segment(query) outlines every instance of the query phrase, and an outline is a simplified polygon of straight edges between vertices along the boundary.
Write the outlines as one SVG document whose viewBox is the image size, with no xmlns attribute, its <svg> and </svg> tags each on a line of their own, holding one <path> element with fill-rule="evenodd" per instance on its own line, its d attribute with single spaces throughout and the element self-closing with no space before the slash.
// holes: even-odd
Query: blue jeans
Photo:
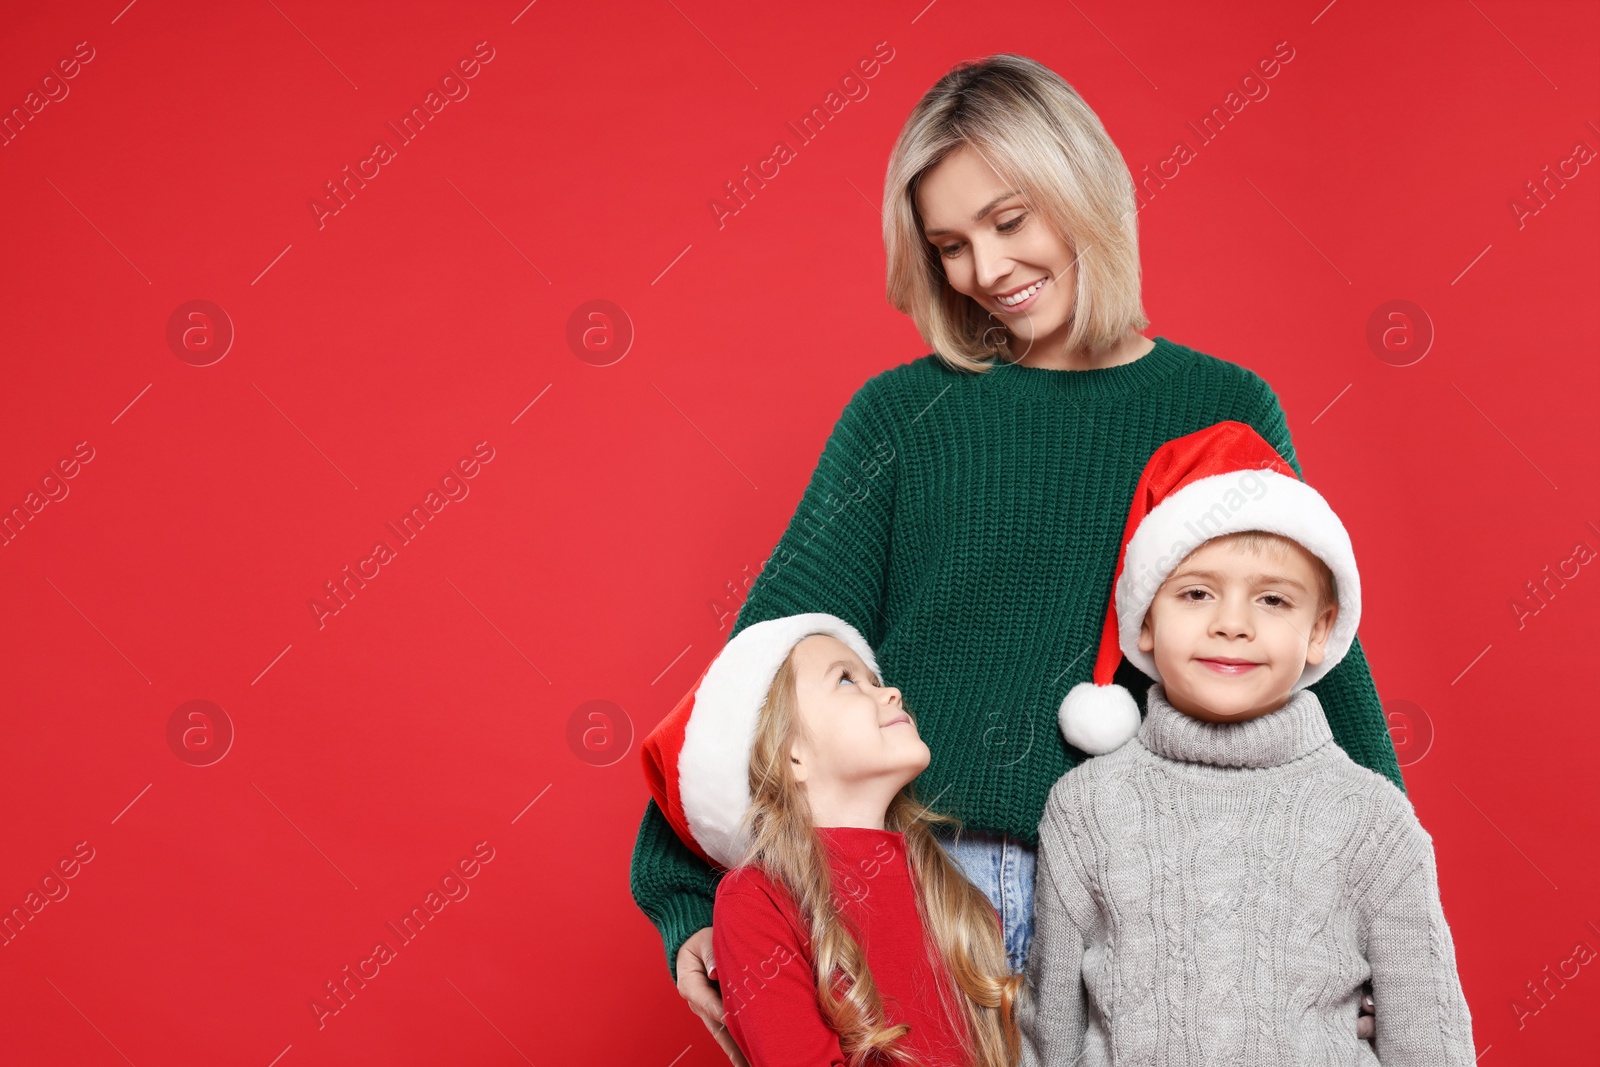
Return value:
<svg viewBox="0 0 1600 1067">
<path fill-rule="evenodd" d="M 1015 838 L 972 830 L 963 830 L 957 839 L 935 834 L 941 845 L 962 869 L 968 879 L 986 894 L 1000 915 L 1009 965 L 1016 973 L 1024 970 L 1033 934 L 1033 911 L 1036 859 L 1036 851 Z"/>
</svg>

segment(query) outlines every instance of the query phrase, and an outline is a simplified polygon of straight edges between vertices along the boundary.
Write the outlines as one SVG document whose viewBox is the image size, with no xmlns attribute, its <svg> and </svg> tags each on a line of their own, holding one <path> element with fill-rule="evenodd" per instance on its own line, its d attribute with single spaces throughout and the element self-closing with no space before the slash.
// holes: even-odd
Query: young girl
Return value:
<svg viewBox="0 0 1600 1067">
<path fill-rule="evenodd" d="M 956 822 L 919 804 L 909 786 L 931 757 L 897 688 L 881 684 L 873 652 L 854 626 L 826 613 L 805 613 L 753 624 L 728 643 L 702 676 L 694 694 L 653 730 L 641 751 L 654 798 L 688 846 L 730 872 L 719 882 L 714 909 L 712 956 L 721 981 L 725 1026 L 753 1067 L 851 1067 L 868 1062 L 943 1067 L 1007 1067 L 1021 1056 L 1014 1011 L 1026 979 L 1008 969 L 997 910 L 936 843 L 931 828 Z"/>
<path fill-rule="evenodd" d="M 839 417 L 793 518 L 755 581 L 731 631 L 799 612 L 828 611 L 860 629 L 915 707 L 933 759 L 917 785 L 967 829 L 951 850 L 1002 915 L 1010 964 L 1021 971 L 1032 935 L 1034 863 L 1040 817 L 1052 784 L 1090 752 L 1064 743 L 1056 721 L 1065 695 L 1090 676 L 1130 498 L 1147 460 L 1162 444 L 1226 419 L 1248 424 L 1302 476 L 1283 410 L 1270 386 L 1251 370 L 1162 337 L 1144 338 L 1135 190 L 1127 165 L 1091 107 L 1062 77 L 1025 56 L 997 55 L 947 72 L 916 104 L 890 154 L 882 215 L 889 303 L 912 318 L 932 352 L 878 373 L 857 390 Z M 713 1029 L 724 1008 L 706 969 L 719 872 L 683 844 L 653 801 L 644 811 L 631 865 L 632 896 L 658 929 L 677 990 Z M 1383 711 L 1360 641 L 1314 688 L 1336 741 L 1356 762 L 1403 786 Z M 784 352 L 791 373 L 810 373 L 815 356 Z M 1124 664 L 1129 687 L 1141 697 L 1149 683 Z"/>
</svg>

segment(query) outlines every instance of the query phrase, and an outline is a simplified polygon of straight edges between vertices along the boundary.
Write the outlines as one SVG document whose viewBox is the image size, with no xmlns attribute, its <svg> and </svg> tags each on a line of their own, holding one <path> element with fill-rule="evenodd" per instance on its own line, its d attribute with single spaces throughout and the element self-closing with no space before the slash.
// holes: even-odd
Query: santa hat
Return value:
<svg viewBox="0 0 1600 1067">
<path fill-rule="evenodd" d="M 813 634 L 827 634 L 849 646 L 875 676 L 879 671 L 871 647 L 853 625 L 831 614 L 814 611 L 750 624 L 729 640 L 691 689 L 645 739 L 641 751 L 645 776 L 656 803 L 683 842 L 708 862 L 730 869 L 738 863 L 748 839 L 741 823 L 751 803 L 748 778 L 759 713 L 774 677 L 797 643 Z"/>
<path fill-rule="evenodd" d="M 1142 624 L 1158 588 L 1188 554 L 1213 537 L 1248 531 L 1262 531 L 1290 538 L 1327 564 L 1334 577 L 1339 608 L 1320 663 L 1306 666 L 1293 691 L 1297 691 L 1325 676 L 1346 654 L 1354 640 L 1361 609 L 1359 577 L 1348 532 L 1324 498 L 1298 478 L 1294 471 L 1252 427 L 1236 421 L 1225 421 L 1163 444 L 1150 458 L 1137 485 L 1126 524 L 1092 680 L 1072 687 L 1059 708 L 1059 723 L 1065 738 L 1074 746 L 1093 755 L 1115 750 L 1132 737 L 1140 726 L 1139 709 L 1131 693 L 1111 682 L 1123 655 L 1151 679 L 1161 680 L 1153 657 L 1137 647 Z"/>
</svg>

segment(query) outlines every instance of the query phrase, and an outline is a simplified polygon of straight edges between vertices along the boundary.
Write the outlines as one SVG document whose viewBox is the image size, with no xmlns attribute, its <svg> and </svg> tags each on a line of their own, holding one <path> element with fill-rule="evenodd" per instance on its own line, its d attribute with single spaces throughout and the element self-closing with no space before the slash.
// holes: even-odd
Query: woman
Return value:
<svg viewBox="0 0 1600 1067">
<path fill-rule="evenodd" d="M 1091 673 L 1130 496 L 1147 459 L 1164 442 L 1228 418 L 1252 425 L 1300 473 L 1284 415 L 1271 388 L 1251 371 L 1160 337 L 1144 338 L 1132 176 L 1095 114 L 1061 77 L 1024 56 L 1000 55 L 952 69 L 918 102 L 894 146 L 887 173 L 883 213 L 890 303 L 912 317 L 934 353 L 879 373 L 857 390 L 833 430 L 799 508 L 752 588 L 730 636 L 754 622 L 813 610 L 841 616 L 859 629 L 913 707 L 933 758 L 917 786 L 932 806 L 960 817 L 967 829 L 947 847 L 1001 912 L 1010 964 L 1021 971 L 1031 935 L 1034 852 L 1040 815 L 1052 784 L 1084 755 L 1063 742 L 1056 719 L 1063 696 Z M 739 1054 L 721 1025 L 710 929 L 718 872 L 686 849 L 652 801 L 642 821 L 629 876 L 635 900 L 661 931 L 673 980 L 737 1063 Z M 1403 785 L 1376 691 L 1358 640 L 1344 661 L 1315 687 L 1336 739 L 1355 761 Z M 1141 696 L 1149 683 L 1124 662 L 1117 679 Z"/>
</svg>

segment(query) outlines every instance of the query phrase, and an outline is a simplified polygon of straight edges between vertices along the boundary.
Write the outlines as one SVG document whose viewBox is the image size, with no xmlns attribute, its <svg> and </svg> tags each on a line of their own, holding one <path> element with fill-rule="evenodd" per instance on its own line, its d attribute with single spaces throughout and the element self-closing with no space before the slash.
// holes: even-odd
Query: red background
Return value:
<svg viewBox="0 0 1600 1067">
<path fill-rule="evenodd" d="M 81 840 L 95 856 L 0 952 L 5 1063 L 139 1064 L 550 1063 L 714 1065 L 725 1061 L 669 983 L 660 939 L 628 895 L 628 859 L 646 794 L 634 749 L 723 643 L 746 568 L 755 573 L 787 523 L 835 417 L 866 377 L 928 351 L 909 321 L 886 306 L 878 209 L 889 146 L 916 99 L 957 60 L 1018 50 L 1060 71 L 1096 109 L 1136 175 L 1185 139 L 1198 153 L 1140 212 L 1149 331 L 1254 368 L 1279 391 L 1308 476 L 1343 512 L 1364 566 L 1363 640 L 1383 699 L 1422 708 L 1434 739 L 1404 775 L 1435 849 L 1483 1065 L 1548 1064 L 1594 1056 L 1600 961 L 1533 1002 L 1525 986 L 1600 939 L 1592 686 L 1600 565 L 1587 563 L 1520 626 L 1512 602 L 1547 567 L 1600 548 L 1596 447 L 1600 172 L 1591 162 L 1519 220 L 1513 202 L 1582 143 L 1600 149 L 1599 8 L 1590 3 L 1021 5 L 821 3 L 782 12 L 709 0 L 624 5 L 199 3 L 115 0 L 9 11 L 0 53 L 0 108 L 18 108 L 80 40 L 95 56 L 0 149 L 6 228 L 0 508 L 20 507 L 80 441 L 94 454 L 0 551 L 7 686 L 0 907 L 16 908 Z M 494 852 L 456 900 L 320 1029 L 311 1002 L 482 841 Z M 884 40 L 894 56 L 816 140 L 719 228 L 711 203 Z M 455 100 L 320 227 L 311 202 L 482 41 L 494 52 Z M 454 501 L 320 627 L 311 602 L 482 441 L 494 451 Z M 1365 340 L 1373 310 L 1395 298 L 1419 304 L 1437 336 L 1421 362 L 1395 367 Z M 237 334 L 224 359 L 196 367 L 167 343 L 168 318 L 191 299 L 220 305 Z M 173 714 L 190 699 L 215 702 L 236 734 L 220 762 L 195 767 L 167 739 Z M 1189 130 L 1281 41 L 1295 56 L 1209 145 Z M 573 313 L 596 298 L 615 303 L 635 336 L 621 360 L 568 344 Z M 590 700 L 614 702 L 609 729 L 583 736 Z"/>
</svg>

